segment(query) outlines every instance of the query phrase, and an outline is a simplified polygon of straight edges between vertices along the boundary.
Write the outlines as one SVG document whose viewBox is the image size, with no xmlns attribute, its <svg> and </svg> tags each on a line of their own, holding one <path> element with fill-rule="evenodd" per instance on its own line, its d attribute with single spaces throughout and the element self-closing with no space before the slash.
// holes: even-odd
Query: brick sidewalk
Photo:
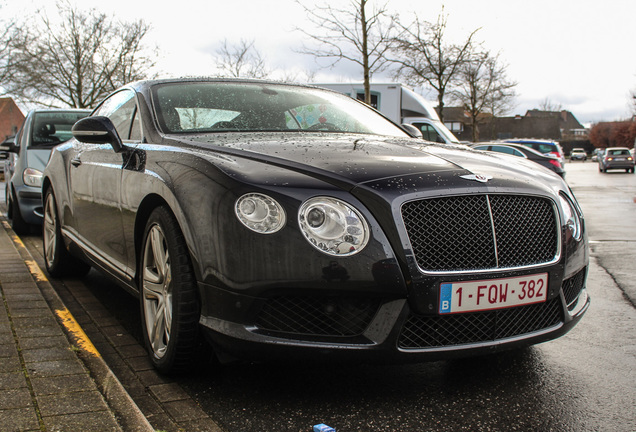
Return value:
<svg viewBox="0 0 636 432">
<path fill-rule="evenodd" d="M 0 428 L 2 432 L 25 431 L 152 431 L 151 427 L 107 367 L 52 288 L 18 238 L 3 220 L 0 230 L 0 290 L 2 301 L 0 309 Z M 87 359 L 98 364 L 97 368 L 86 368 Z M 104 397 L 105 386 L 110 394 Z M 118 411 L 113 410 L 112 406 L 118 406 Z M 121 409 L 126 414 L 123 420 Z"/>
</svg>

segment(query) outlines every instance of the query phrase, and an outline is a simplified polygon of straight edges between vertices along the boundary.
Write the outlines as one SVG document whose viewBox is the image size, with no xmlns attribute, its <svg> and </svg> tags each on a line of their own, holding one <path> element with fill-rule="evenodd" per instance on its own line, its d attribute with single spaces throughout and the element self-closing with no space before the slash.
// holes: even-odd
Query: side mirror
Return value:
<svg viewBox="0 0 636 432">
<path fill-rule="evenodd" d="M 72 128 L 72 134 L 80 142 L 95 144 L 111 144 L 115 153 L 119 153 L 124 149 L 124 145 L 115 127 L 112 122 L 108 117 L 98 116 L 82 118 L 74 124 Z"/>
<path fill-rule="evenodd" d="M 421 131 L 416 127 L 410 124 L 402 124 L 401 127 L 410 135 L 415 138 L 418 138 L 423 139 L 423 135 Z"/>
<path fill-rule="evenodd" d="M 11 140 L 8 139 L 1 143 L 0 144 L 0 152 L 7 152 L 18 153 L 20 148 L 16 146 L 12 138 Z"/>
</svg>

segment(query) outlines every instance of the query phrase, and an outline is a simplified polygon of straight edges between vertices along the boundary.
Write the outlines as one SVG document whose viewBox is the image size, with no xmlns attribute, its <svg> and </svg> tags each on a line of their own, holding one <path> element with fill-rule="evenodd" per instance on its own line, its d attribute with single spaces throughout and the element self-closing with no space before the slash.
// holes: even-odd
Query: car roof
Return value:
<svg viewBox="0 0 636 432">
<path fill-rule="evenodd" d="M 542 157 L 551 158 L 556 158 L 553 156 L 544 154 L 532 148 L 526 146 L 522 144 L 515 143 L 501 142 L 489 142 L 485 143 L 479 143 L 474 145 L 473 147 L 482 146 L 482 145 L 491 146 L 500 146 L 513 148 L 523 152 L 531 153 L 538 156 Z"/>
</svg>

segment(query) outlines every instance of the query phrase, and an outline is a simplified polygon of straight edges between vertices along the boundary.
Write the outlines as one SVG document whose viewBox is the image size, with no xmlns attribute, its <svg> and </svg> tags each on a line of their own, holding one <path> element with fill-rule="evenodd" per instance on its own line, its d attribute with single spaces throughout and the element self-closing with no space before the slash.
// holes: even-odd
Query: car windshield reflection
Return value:
<svg viewBox="0 0 636 432">
<path fill-rule="evenodd" d="M 310 88 L 258 83 L 187 82 L 156 85 L 153 89 L 154 109 L 162 131 L 169 134 L 193 134 L 227 132 L 313 132 L 372 134 L 399 137 L 409 136 L 394 124 L 381 118 L 377 113 L 360 103 L 352 99 L 333 92 Z"/>
</svg>

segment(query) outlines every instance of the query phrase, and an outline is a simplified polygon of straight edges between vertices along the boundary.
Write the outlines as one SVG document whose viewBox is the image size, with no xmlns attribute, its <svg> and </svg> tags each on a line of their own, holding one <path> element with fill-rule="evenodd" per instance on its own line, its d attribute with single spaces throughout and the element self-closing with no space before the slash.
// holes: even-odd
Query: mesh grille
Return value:
<svg viewBox="0 0 636 432">
<path fill-rule="evenodd" d="M 553 206 L 549 200 L 536 197 L 501 195 L 469 195 L 416 201 L 405 203 L 402 208 L 402 215 L 416 260 L 420 268 L 429 271 L 460 271 L 518 267 L 540 264 L 552 261 L 557 254 L 558 234 Z"/>
<path fill-rule="evenodd" d="M 376 314 L 380 304 L 380 300 L 374 300 L 354 298 L 326 297 L 303 297 L 285 296 L 268 299 L 258 316 L 256 326 L 261 329 L 276 332 L 316 336 L 356 336 L 362 334 Z"/>
<path fill-rule="evenodd" d="M 578 273 L 574 276 L 564 281 L 562 287 L 567 306 L 570 311 L 576 307 L 579 297 L 581 291 L 584 285 L 585 277 L 585 268 Z"/>
<path fill-rule="evenodd" d="M 542 330 L 556 325 L 562 322 L 562 312 L 559 298 L 543 303 L 485 312 L 471 313 L 442 316 L 423 316 L 411 315 L 408 319 L 402 330 L 398 343 L 399 347 L 405 349 L 417 349 L 448 346 L 484 342 L 489 342 Z"/>
</svg>

